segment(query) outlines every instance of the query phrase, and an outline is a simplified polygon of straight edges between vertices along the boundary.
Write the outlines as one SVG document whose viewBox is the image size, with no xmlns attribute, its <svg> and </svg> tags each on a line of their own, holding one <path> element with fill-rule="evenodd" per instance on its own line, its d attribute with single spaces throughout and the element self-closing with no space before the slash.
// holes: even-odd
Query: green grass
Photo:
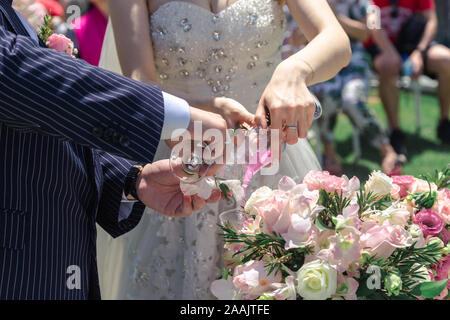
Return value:
<svg viewBox="0 0 450 320">
<path fill-rule="evenodd" d="M 412 93 L 406 92 L 402 92 L 400 100 L 400 112 L 401 126 L 407 136 L 408 161 L 404 167 L 403 174 L 418 176 L 425 173 L 432 173 L 436 169 L 441 169 L 450 163 L 450 146 L 441 144 L 436 133 L 436 128 L 439 116 L 439 105 L 436 96 L 432 95 L 422 95 L 421 114 L 422 121 L 420 134 L 416 135 L 415 130 L 416 119 L 414 105 L 414 99 Z M 381 170 L 379 151 L 373 148 L 361 137 L 362 157 L 356 164 L 354 160 L 352 138 L 352 127 L 350 122 L 346 116 L 341 114 L 338 118 L 338 122 L 335 130 L 336 138 L 336 146 L 342 165 L 344 173 L 350 177 L 356 175 L 364 182 L 367 178 L 369 173 L 374 170 Z M 371 106 L 376 113 L 378 118 L 385 127 L 387 125 L 386 116 L 376 91 L 372 91 L 369 100 Z"/>
</svg>

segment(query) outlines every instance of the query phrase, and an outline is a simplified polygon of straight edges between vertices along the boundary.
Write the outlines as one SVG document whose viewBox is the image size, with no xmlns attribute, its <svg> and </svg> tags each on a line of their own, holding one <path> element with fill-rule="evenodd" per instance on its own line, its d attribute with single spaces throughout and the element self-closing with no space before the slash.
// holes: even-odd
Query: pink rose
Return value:
<svg viewBox="0 0 450 320">
<path fill-rule="evenodd" d="M 273 283 L 279 283 L 281 280 L 281 274 L 278 272 L 276 276 L 274 272 L 268 275 L 263 261 L 250 261 L 242 265 L 236 267 L 234 271 L 233 282 L 234 286 L 242 295 L 244 299 L 252 300 L 257 298 L 266 292 L 271 291 Z"/>
<path fill-rule="evenodd" d="M 450 189 L 446 188 L 441 189 L 443 190 L 438 191 L 438 195 L 437 200 L 432 209 L 440 215 L 446 224 L 450 224 Z"/>
<path fill-rule="evenodd" d="M 421 211 L 413 217 L 413 222 L 419 225 L 423 232 L 424 237 L 430 236 L 437 236 L 442 231 L 444 226 L 444 222 L 440 215 L 433 211 L 429 209 Z"/>
<path fill-rule="evenodd" d="M 412 176 L 407 175 L 404 175 L 400 176 L 394 176 L 390 177 L 393 179 L 393 184 L 394 184 L 400 187 L 399 194 L 400 198 L 406 197 L 407 196 L 407 192 L 411 187 L 411 185 L 415 182 L 415 178 Z"/>
<path fill-rule="evenodd" d="M 253 206 L 261 217 L 268 232 L 269 233 L 275 232 L 279 233 L 283 233 L 287 232 L 290 222 L 289 198 L 285 192 L 279 190 L 275 190 L 269 197 L 258 200 L 253 204 Z"/>
<path fill-rule="evenodd" d="M 57 51 L 60 52 L 66 53 L 70 55 L 73 55 L 74 51 L 74 43 L 70 39 L 65 36 L 61 34 L 52 34 L 48 39 L 48 40 L 47 44 L 49 48 Z"/>
<path fill-rule="evenodd" d="M 345 179 L 337 177 L 338 176 L 331 175 L 326 171 L 320 172 L 322 171 L 310 171 L 305 177 L 303 181 L 308 187 L 311 190 L 320 190 L 322 189 L 329 193 L 336 191 L 340 191 L 347 187 L 348 183 Z"/>
<path fill-rule="evenodd" d="M 402 248 L 410 246 L 414 243 L 412 237 L 403 227 L 396 225 L 392 226 L 389 221 L 385 221 L 381 226 L 377 224 L 369 228 L 360 238 L 362 246 L 372 254 L 376 254 L 378 258 L 387 258 L 393 253 L 396 248 Z"/>
</svg>

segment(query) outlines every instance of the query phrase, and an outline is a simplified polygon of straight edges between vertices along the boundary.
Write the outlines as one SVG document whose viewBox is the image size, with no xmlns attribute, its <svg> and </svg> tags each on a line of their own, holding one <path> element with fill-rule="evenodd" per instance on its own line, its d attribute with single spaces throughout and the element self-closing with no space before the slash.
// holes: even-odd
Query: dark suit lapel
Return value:
<svg viewBox="0 0 450 320">
<path fill-rule="evenodd" d="M 9 23 L 16 34 L 26 36 L 30 36 L 12 7 L 12 1 L 10 0 L 0 0 L 0 9 L 3 13 L 6 19 Z"/>
</svg>

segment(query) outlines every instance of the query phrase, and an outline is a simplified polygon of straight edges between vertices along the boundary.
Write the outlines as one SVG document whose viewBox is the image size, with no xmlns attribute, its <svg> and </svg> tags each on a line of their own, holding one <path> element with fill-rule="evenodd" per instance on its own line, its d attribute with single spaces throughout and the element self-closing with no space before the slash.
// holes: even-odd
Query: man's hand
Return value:
<svg viewBox="0 0 450 320">
<path fill-rule="evenodd" d="M 169 160 L 162 160 L 145 166 L 136 183 L 136 191 L 139 198 L 146 206 L 164 215 L 171 217 L 186 217 L 190 215 L 195 211 L 202 209 L 207 202 L 218 202 L 222 197 L 221 192 L 217 190 L 213 192 L 210 198 L 206 201 L 198 196 L 185 196 L 180 189 L 180 181 L 175 177 L 169 164 Z"/>
</svg>

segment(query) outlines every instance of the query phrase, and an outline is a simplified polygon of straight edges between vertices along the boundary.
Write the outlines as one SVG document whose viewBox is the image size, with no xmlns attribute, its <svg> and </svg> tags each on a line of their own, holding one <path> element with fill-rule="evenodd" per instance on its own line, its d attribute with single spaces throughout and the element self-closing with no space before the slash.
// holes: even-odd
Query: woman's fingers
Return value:
<svg viewBox="0 0 450 320">
<path fill-rule="evenodd" d="M 255 121 L 256 125 L 265 129 L 267 129 L 268 126 L 266 116 L 266 112 L 264 106 L 265 103 L 263 98 L 262 98 L 259 103 L 258 107 L 255 114 Z"/>
</svg>

